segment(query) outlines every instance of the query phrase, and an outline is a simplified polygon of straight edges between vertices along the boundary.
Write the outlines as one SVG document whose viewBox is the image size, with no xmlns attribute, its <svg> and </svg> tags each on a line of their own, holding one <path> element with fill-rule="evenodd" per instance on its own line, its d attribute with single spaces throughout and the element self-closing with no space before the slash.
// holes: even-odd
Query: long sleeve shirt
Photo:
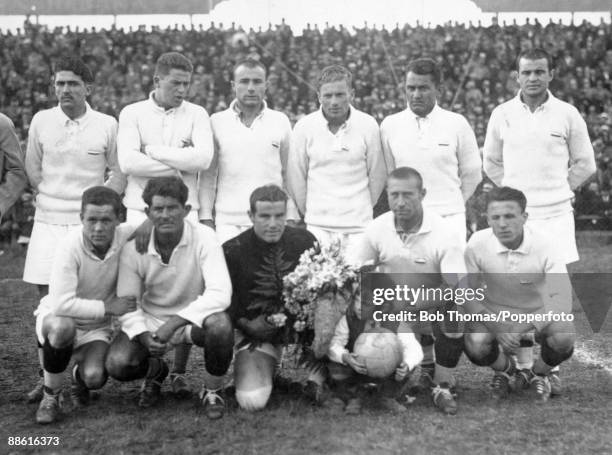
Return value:
<svg viewBox="0 0 612 455">
<path fill-rule="evenodd" d="M 222 249 L 213 230 L 205 226 L 185 220 L 182 237 L 172 253 L 168 264 L 163 263 L 160 255 L 156 250 L 154 241 L 155 231 L 152 232 L 147 252 L 141 255 L 136 251 L 134 241 L 128 242 L 121 253 L 117 293 L 119 297 L 134 296 L 138 299 L 139 307 L 135 312 L 129 313 L 121 317 L 122 328 L 125 332 L 134 336 L 148 330 L 145 321 L 146 314 L 165 321 L 175 314 L 199 327 L 209 315 L 226 310 L 230 306 L 232 287 Z"/>
<path fill-rule="evenodd" d="M 79 118 L 72 120 L 62 110 L 60 106 L 38 112 L 33 118 L 29 131 L 25 162 L 27 175 L 33 188 L 37 191 L 35 219 L 50 224 L 80 224 L 81 194 L 90 187 L 104 184 L 121 194 L 125 186 L 125 177 L 119 168 L 116 147 L 117 123 L 113 117 L 93 110 L 86 104 L 86 113 Z M 105 175 L 108 167 L 109 175 L 105 182 Z"/>
<path fill-rule="evenodd" d="M 351 107 L 349 118 L 334 135 L 330 130 L 328 124 L 321 110 L 312 113 L 300 120 L 294 127 L 287 177 L 288 188 L 307 224 L 325 229 L 348 233 L 361 232 L 372 218 L 372 209 L 384 187 L 386 178 L 386 167 L 382 153 L 379 128 L 374 118 Z"/>
<path fill-rule="evenodd" d="M 119 256 L 122 248 L 133 231 L 133 227 L 124 224 L 117 227 L 110 247 L 103 260 L 96 256 L 87 245 L 83 237 L 83 233 L 81 228 L 73 230 L 58 248 L 53 263 L 49 283 L 49 294 L 42 298 L 39 308 L 49 308 L 54 315 L 74 318 L 77 328 L 89 330 L 110 325 L 111 315 L 105 315 L 105 306 L 104 301 L 114 296 L 116 291 L 119 262 Z"/>
<path fill-rule="evenodd" d="M 150 177 L 171 176 L 180 176 L 189 189 L 188 203 L 194 211 L 199 209 L 198 193 L 199 183 L 199 172 L 208 168 L 213 158 L 213 143 L 210 119 L 205 109 L 200 106 L 184 101 L 178 107 L 166 110 L 155 103 L 151 93 L 149 99 L 126 106 L 121 112 L 119 118 L 118 151 L 119 163 L 123 172 L 127 175 L 127 184 L 124 201 L 126 208 L 143 211 L 145 204 L 142 198 L 142 193 Z"/>
<path fill-rule="evenodd" d="M 532 219 L 547 218 L 572 211 L 570 200 L 573 196 L 573 190 L 579 186 L 596 171 L 594 152 L 589 138 L 586 124 L 576 108 L 556 98 L 549 91 L 547 100 L 532 113 L 527 105 L 523 103 L 519 95 L 495 108 L 492 113 L 488 125 L 484 148 L 484 171 L 498 185 L 509 186 L 523 191 L 526 195 L 529 215 Z"/>
<path fill-rule="evenodd" d="M 564 261 L 557 259 L 557 255 L 548 239 L 525 226 L 523 241 L 517 249 L 511 250 L 500 243 L 490 228 L 474 233 L 468 242 L 465 254 L 466 267 L 469 273 L 481 275 L 479 280 L 485 285 L 483 302 L 473 301 L 467 304 L 466 308 L 473 313 L 488 312 L 496 313 L 503 310 L 507 310 L 517 314 L 524 313 L 546 313 L 551 310 L 554 314 L 572 313 L 572 295 L 571 286 Z M 533 324 L 539 329 L 547 323 L 537 322 Z"/>
<path fill-rule="evenodd" d="M 268 184 L 274 184 L 286 188 L 286 170 L 290 144 L 291 126 L 288 117 L 283 113 L 270 109 L 265 105 L 249 128 L 242 122 L 235 99 L 228 109 L 212 115 L 211 120 L 215 145 L 215 155 L 211 166 L 201 174 L 199 204 L 200 202 L 199 219 L 213 219 L 213 208 L 216 224 L 250 225 L 251 222 L 247 214 L 249 207 L 249 197 L 255 188 Z M 293 201 L 289 200 L 287 217 L 293 220 L 299 218 Z"/>
<path fill-rule="evenodd" d="M 389 172 L 398 167 L 408 166 L 414 168 L 421 173 L 427 193 L 423 201 L 424 207 L 431 209 L 442 216 L 465 213 L 465 203 L 475 190 L 482 177 L 480 155 L 474 133 L 466 119 L 462 115 L 443 109 L 436 105 L 426 117 L 419 117 L 408 108 L 403 111 L 385 118 L 381 125 L 382 144 Z"/>
<path fill-rule="evenodd" d="M 10 208 L 16 201 L 26 186 L 27 182 L 21 148 L 11 120 L 3 114 L 0 114 L 0 221 L 4 214 L 6 214 Z"/>
</svg>

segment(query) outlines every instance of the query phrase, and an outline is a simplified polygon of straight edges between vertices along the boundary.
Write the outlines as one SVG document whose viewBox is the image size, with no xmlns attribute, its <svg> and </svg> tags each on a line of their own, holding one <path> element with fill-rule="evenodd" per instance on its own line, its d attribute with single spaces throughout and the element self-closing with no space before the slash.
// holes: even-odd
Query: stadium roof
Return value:
<svg viewBox="0 0 612 455">
<path fill-rule="evenodd" d="M 583 12 L 612 11 L 612 6 L 610 0 L 509 0 L 471 0 L 484 12 Z"/>
<path fill-rule="evenodd" d="M 0 5 L 0 15 L 23 15 L 34 12 L 34 7 L 36 14 L 49 15 L 112 15 L 141 14 L 208 14 L 216 5 L 225 0 L 183 0 L 179 1 L 173 0 L 1 0 Z"/>
</svg>

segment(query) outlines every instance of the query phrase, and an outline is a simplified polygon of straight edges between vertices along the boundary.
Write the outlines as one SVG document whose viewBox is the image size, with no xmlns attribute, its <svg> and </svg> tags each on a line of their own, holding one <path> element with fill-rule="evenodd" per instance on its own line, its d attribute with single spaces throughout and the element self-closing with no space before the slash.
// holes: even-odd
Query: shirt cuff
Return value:
<svg viewBox="0 0 612 455">
<path fill-rule="evenodd" d="M 130 340 L 139 335 L 148 331 L 149 330 L 146 324 L 144 313 L 141 309 L 137 309 L 137 310 L 133 312 L 127 313 L 119 317 L 118 320 L 121 325 L 121 330 L 127 335 Z"/>
</svg>

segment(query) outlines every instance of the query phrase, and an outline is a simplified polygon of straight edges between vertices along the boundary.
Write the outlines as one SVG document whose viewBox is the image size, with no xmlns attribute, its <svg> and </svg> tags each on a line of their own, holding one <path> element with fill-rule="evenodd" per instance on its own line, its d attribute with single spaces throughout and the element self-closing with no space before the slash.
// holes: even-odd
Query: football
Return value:
<svg viewBox="0 0 612 455">
<path fill-rule="evenodd" d="M 391 375 L 402 362 L 402 346 L 396 334 L 387 329 L 379 327 L 375 327 L 361 334 L 355 342 L 353 352 L 364 359 L 368 375 L 373 378 L 385 378 Z"/>
</svg>

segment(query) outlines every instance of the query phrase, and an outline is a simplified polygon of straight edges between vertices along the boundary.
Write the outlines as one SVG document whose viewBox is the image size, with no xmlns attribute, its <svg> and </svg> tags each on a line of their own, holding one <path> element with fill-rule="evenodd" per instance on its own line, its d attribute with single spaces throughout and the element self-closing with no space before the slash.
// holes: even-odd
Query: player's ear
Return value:
<svg viewBox="0 0 612 455">
<path fill-rule="evenodd" d="M 551 69 L 550 74 L 550 80 L 554 79 L 556 72 L 556 70 L 555 69 Z"/>
<path fill-rule="evenodd" d="M 185 217 L 190 213 L 191 209 L 191 205 L 189 204 L 185 204 L 184 208 L 184 212 L 183 217 Z"/>
<path fill-rule="evenodd" d="M 247 213 L 251 222 L 254 222 L 254 213 L 251 212 L 251 210 L 248 210 Z"/>
<path fill-rule="evenodd" d="M 89 96 L 91 94 L 92 90 L 92 84 L 88 83 L 86 85 L 85 83 L 85 88 L 86 96 Z"/>
</svg>

